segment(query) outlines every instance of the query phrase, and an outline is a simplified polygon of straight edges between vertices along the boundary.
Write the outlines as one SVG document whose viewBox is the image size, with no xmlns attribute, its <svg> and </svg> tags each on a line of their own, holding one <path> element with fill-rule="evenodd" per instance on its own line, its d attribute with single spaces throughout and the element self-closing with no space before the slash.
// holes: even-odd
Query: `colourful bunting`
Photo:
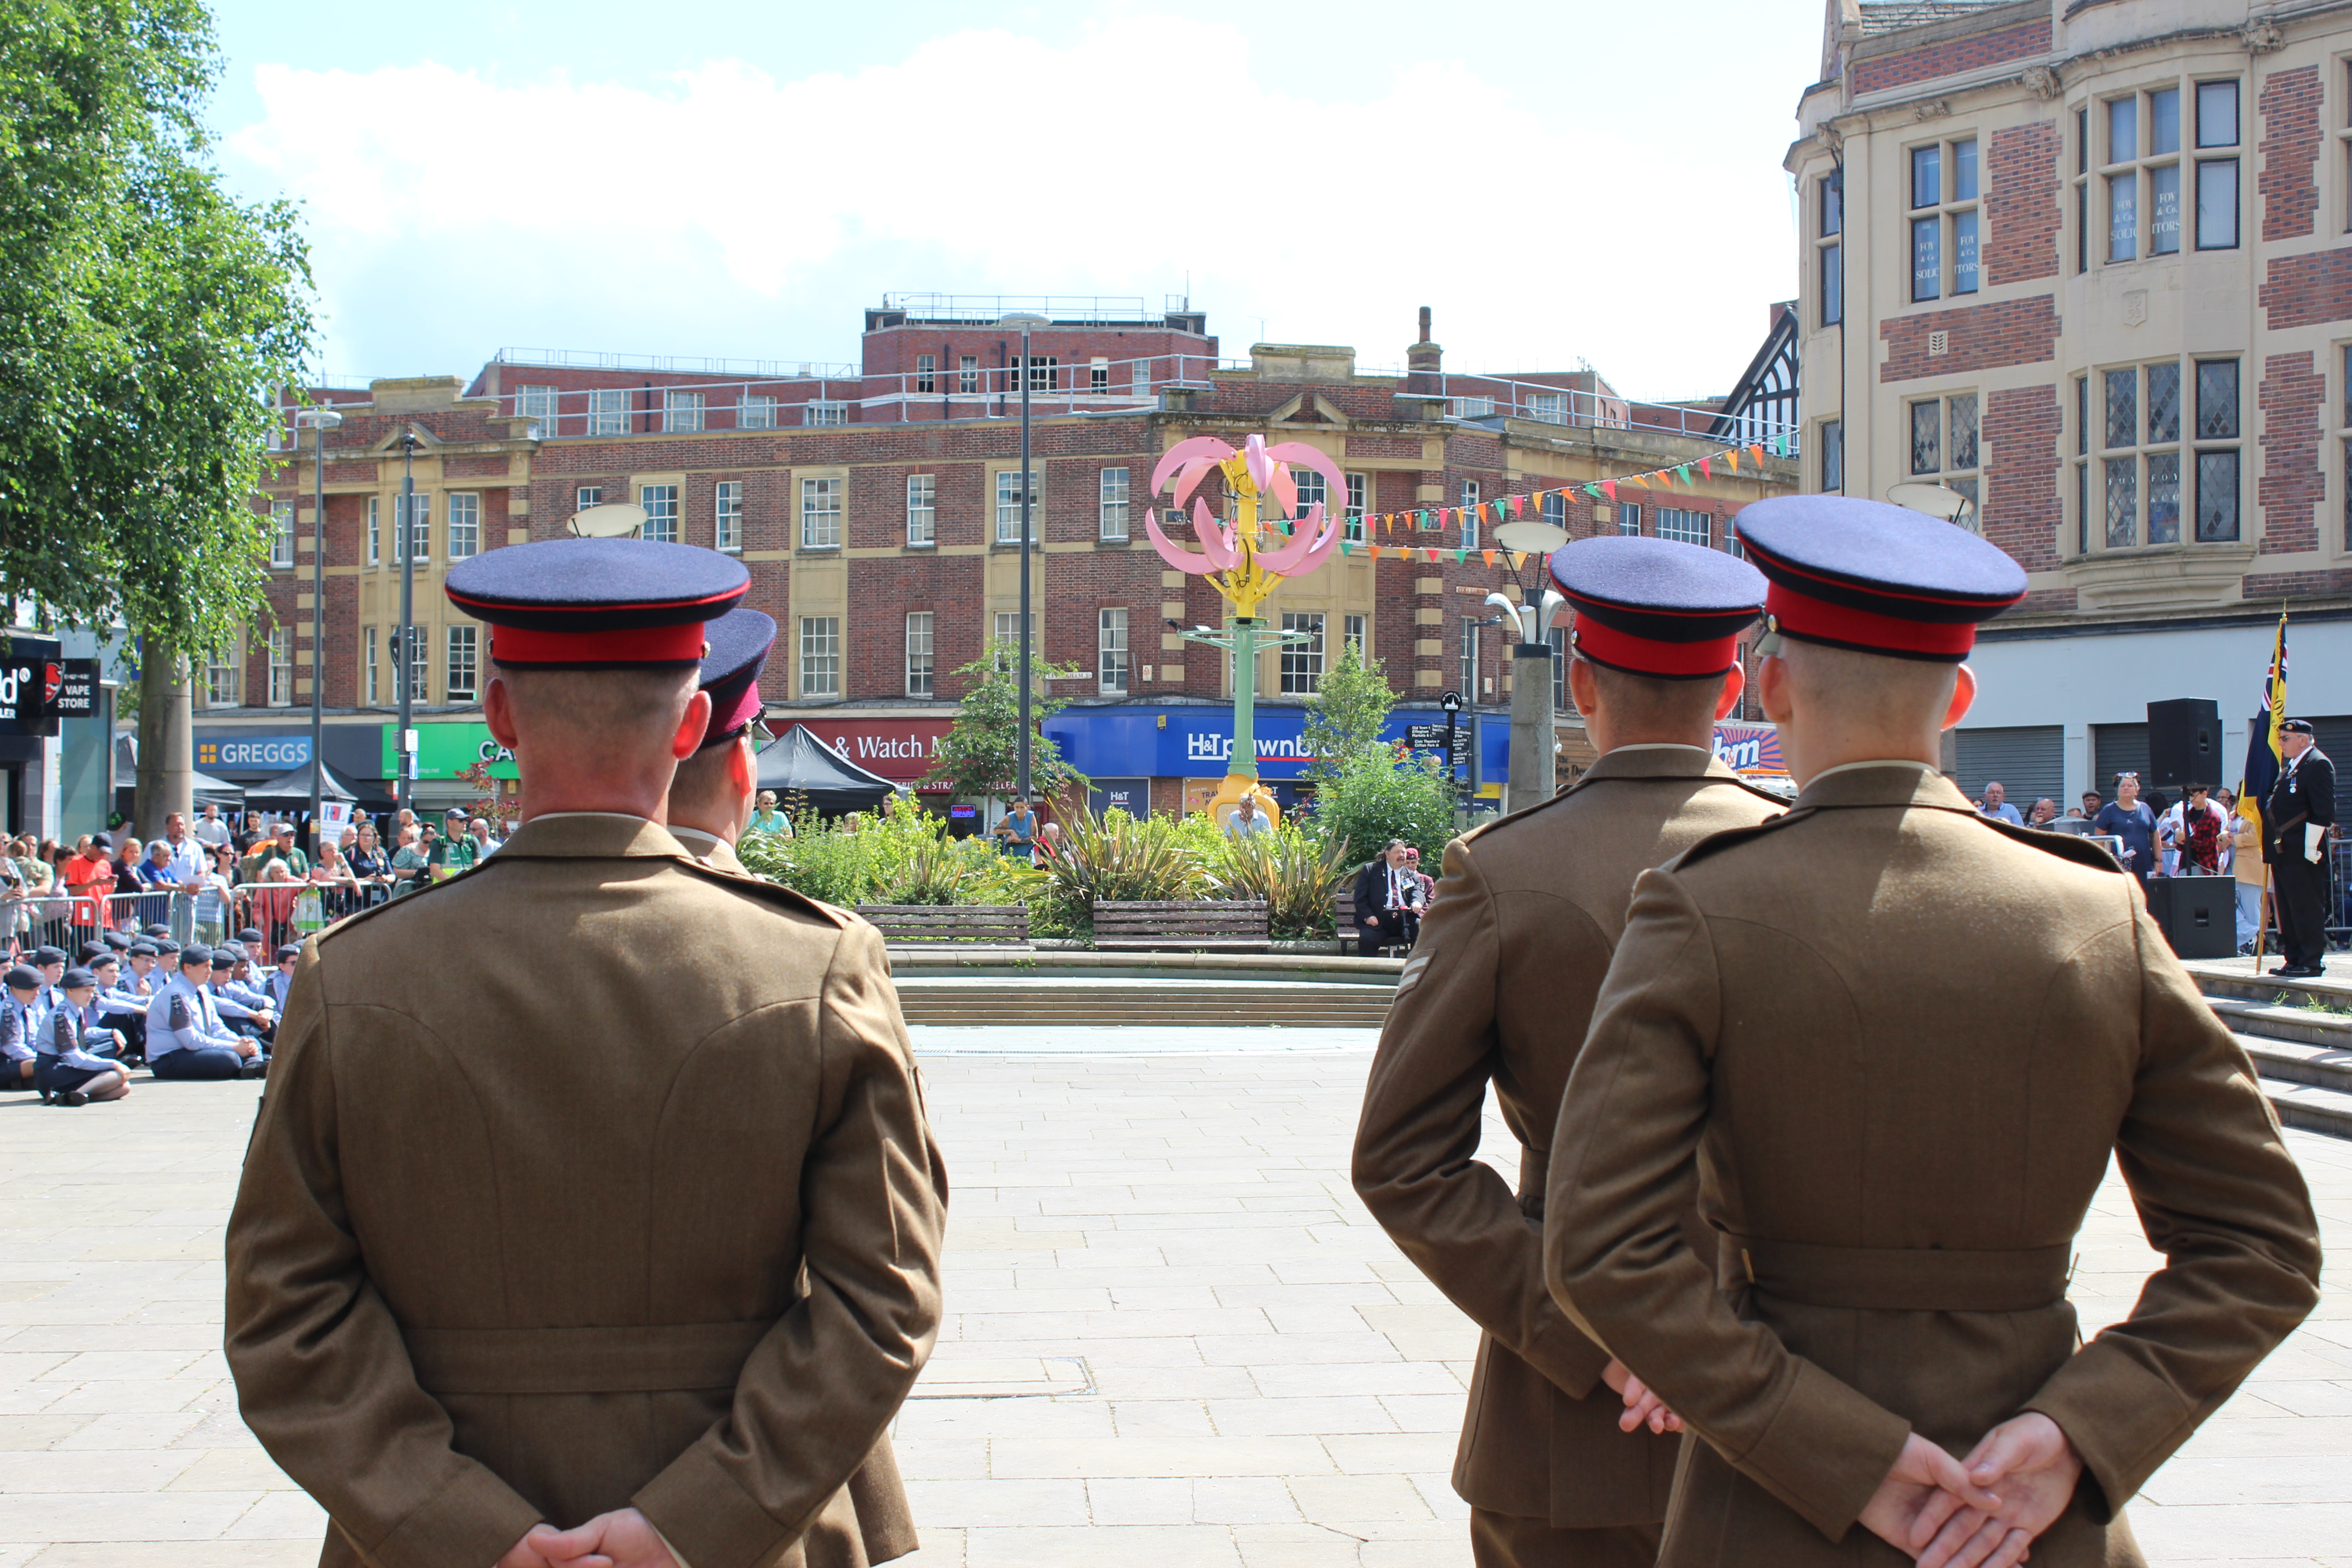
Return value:
<svg viewBox="0 0 2352 1568">
<path fill-rule="evenodd" d="M 1616 480 L 1603 480 L 1601 487 L 1609 500 L 1613 503 L 1616 500 Z"/>
<path fill-rule="evenodd" d="M 1698 466 L 1702 476 L 1711 479 L 1712 476 L 1710 464 L 1712 459 L 1703 456 L 1698 461 Z"/>
<path fill-rule="evenodd" d="M 1513 552 L 1511 555 L 1512 566 L 1515 571 L 1521 569 L 1524 565 L 1527 556 L 1525 552 Z"/>
<path fill-rule="evenodd" d="M 1677 472 L 1682 481 L 1687 486 L 1693 483 L 1690 471 L 1690 464 L 1685 463 L 1677 467 Z"/>
<path fill-rule="evenodd" d="M 1485 564 L 1491 567 L 1496 563 L 1496 550 L 1490 549 L 1482 549 L 1481 553 Z"/>
</svg>

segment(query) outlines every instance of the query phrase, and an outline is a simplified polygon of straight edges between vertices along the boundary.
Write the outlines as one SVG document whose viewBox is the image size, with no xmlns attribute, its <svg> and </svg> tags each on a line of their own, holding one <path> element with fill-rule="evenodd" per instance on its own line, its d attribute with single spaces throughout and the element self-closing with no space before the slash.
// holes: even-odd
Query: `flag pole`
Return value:
<svg viewBox="0 0 2352 1568">
<path fill-rule="evenodd" d="M 2254 973 L 2259 977 L 2265 954 L 2265 937 L 2273 902 L 2271 866 L 2265 859 L 2262 894 L 2258 901 L 2258 920 L 2257 933 L 2254 944 Z"/>
</svg>

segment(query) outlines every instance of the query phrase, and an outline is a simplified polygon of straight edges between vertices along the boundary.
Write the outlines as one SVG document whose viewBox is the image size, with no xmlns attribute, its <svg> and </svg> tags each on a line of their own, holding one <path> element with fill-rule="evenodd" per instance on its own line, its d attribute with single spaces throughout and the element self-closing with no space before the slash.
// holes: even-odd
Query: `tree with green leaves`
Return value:
<svg viewBox="0 0 2352 1568">
<path fill-rule="evenodd" d="M 250 618 L 267 581 L 267 524 L 255 498 L 271 472 L 269 399 L 298 381 L 313 333 L 308 256 L 290 203 L 243 205 L 222 192 L 201 112 L 219 68 L 209 16 L 198 0 L 0 0 L 0 595 L 37 605 L 44 623 L 102 626 L 121 620 L 143 640 L 142 731 L 186 732 L 185 653 L 226 645 Z M 162 813 L 142 798 L 142 824 Z"/>
<path fill-rule="evenodd" d="M 954 672 L 971 679 L 959 712 L 925 781 L 944 784 L 956 795 L 970 797 L 1005 794 L 1017 779 L 1019 723 L 1018 647 L 1013 642 L 991 639 L 980 658 Z M 1039 731 L 1031 736 L 1032 789 L 1048 795 L 1067 783 L 1087 784 L 1086 777 L 1061 757 L 1056 744 L 1042 733 L 1042 723 L 1067 705 L 1067 700 L 1051 696 L 1045 679 L 1081 674 L 1077 666 L 1055 666 L 1032 658 L 1038 688 L 1031 700 L 1032 718 Z"/>
<path fill-rule="evenodd" d="M 1344 638 L 1338 658 L 1323 677 L 1318 693 L 1310 700 L 1302 735 L 1302 748 L 1310 753 L 1302 776 L 1319 783 L 1339 778 L 1344 758 L 1362 747 L 1378 742 L 1394 700 L 1379 660 L 1363 657 L 1360 642 Z"/>
</svg>

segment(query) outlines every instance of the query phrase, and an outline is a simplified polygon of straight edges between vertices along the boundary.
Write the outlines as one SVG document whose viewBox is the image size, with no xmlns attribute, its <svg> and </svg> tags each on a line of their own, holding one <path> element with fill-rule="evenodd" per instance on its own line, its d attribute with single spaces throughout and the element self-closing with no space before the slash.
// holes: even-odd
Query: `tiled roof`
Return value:
<svg viewBox="0 0 2352 1568">
<path fill-rule="evenodd" d="M 1864 37 L 1874 37 L 1914 26 L 1966 16 L 1976 12 L 2011 3 L 2013 0 L 1860 0 L 1861 24 Z"/>
</svg>

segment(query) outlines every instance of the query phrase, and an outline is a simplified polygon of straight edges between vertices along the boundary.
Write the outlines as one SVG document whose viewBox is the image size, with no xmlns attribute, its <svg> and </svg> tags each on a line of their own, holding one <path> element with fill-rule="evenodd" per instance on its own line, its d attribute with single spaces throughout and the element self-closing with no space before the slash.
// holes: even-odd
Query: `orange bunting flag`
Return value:
<svg viewBox="0 0 2352 1568">
<path fill-rule="evenodd" d="M 1747 449 L 1752 459 L 1760 467 L 1763 459 L 1763 446 L 1759 443 L 1749 444 Z"/>
<path fill-rule="evenodd" d="M 1737 448 L 1726 450 L 1722 455 L 1729 465 L 1732 471 L 1737 472 L 1738 467 L 1739 454 Z"/>
<path fill-rule="evenodd" d="M 1480 552 L 1486 565 L 1491 567 L 1495 564 L 1496 557 L 1496 552 L 1492 549 L 1484 549 Z"/>
</svg>

